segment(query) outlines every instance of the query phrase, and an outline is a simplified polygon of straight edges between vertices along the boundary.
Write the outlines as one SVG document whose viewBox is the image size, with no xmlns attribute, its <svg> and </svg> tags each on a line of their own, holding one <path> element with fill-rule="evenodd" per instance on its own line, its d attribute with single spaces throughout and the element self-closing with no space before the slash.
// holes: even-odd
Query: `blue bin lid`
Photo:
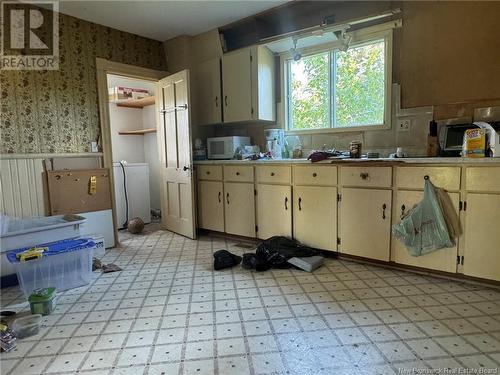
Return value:
<svg viewBox="0 0 500 375">
<path fill-rule="evenodd" d="M 92 239 L 84 238 L 79 238 L 77 239 L 70 239 L 57 241 L 49 243 L 31 246 L 26 247 L 9 251 L 6 254 L 7 258 L 10 263 L 19 263 L 20 261 L 16 258 L 16 254 L 23 252 L 30 249 L 34 247 L 46 247 L 49 249 L 43 252 L 43 257 L 57 255 L 71 252 L 81 250 L 90 249 L 94 247 L 95 243 Z"/>
</svg>

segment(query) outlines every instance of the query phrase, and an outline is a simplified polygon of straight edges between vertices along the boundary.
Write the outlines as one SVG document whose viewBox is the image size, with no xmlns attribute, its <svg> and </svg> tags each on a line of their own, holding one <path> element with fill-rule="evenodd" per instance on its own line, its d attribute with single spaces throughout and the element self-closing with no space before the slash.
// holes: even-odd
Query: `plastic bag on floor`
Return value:
<svg viewBox="0 0 500 375">
<path fill-rule="evenodd" d="M 454 244 L 450 236 L 445 218 L 439 200 L 436 190 L 432 183 L 428 179 L 425 179 L 424 194 L 422 201 L 411 210 L 399 223 L 392 226 L 392 230 L 395 237 L 401 240 L 406 246 L 412 256 L 420 256 L 439 249 L 453 246 Z"/>
</svg>

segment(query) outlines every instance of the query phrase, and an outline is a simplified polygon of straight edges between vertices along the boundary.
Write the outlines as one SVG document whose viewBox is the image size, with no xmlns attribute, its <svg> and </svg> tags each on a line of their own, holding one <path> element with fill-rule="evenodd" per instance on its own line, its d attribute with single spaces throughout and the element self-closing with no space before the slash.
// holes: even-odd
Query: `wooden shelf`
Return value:
<svg viewBox="0 0 500 375">
<path fill-rule="evenodd" d="M 119 135 L 142 135 L 150 133 L 156 133 L 156 128 L 150 128 L 146 129 L 134 130 L 118 132 Z"/>
<path fill-rule="evenodd" d="M 143 98 L 139 99 L 126 99 L 114 101 L 115 102 L 117 106 L 123 107 L 134 108 L 142 108 L 146 106 L 153 105 L 155 102 L 155 97 L 153 96 Z"/>
</svg>

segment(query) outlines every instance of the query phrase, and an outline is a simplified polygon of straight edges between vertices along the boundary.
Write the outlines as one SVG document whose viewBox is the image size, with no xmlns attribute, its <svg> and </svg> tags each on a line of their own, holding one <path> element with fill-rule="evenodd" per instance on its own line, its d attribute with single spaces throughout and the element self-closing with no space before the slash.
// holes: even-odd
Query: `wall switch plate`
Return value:
<svg viewBox="0 0 500 375">
<path fill-rule="evenodd" d="M 91 152 L 95 153 L 98 152 L 98 146 L 97 142 L 93 141 L 92 143 L 91 141 Z"/>
<path fill-rule="evenodd" d="M 398 128 L 397 129 L 398 132 L 409 132 L 411 128 L 411 120 L 409 119 L 405 119 L 403 120 L 399 120 L 397 123 Z"/>
</svg>

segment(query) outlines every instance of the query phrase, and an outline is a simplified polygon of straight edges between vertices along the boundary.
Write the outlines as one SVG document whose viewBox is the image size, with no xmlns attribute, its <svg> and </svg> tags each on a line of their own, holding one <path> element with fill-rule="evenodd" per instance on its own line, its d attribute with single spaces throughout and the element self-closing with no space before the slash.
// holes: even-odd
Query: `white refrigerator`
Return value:
<svg viewBox="0 0 500 375">
<path fill-rule="evenodd" d="M 114 173 L 114 184 L 116 205 L 117 225 L 119 229 L 124 227 L 124 223 L 135 217 L 139 217 L 146 223 L 151 223 L 150 202 L 149 177 L 149 167 L 147 163 L 124 163 L 123 167 L 118 163 L 113 163 Z M 127 200 L 128 202 L 128 218 L 126 213 L 127 209 Z"/>
</svg>

